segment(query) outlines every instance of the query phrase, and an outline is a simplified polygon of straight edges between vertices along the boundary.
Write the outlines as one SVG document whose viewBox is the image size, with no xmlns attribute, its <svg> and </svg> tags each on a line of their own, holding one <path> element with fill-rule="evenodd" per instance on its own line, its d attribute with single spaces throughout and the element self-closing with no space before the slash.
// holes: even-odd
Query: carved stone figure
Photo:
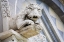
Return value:
<svg viewBox="0 0 64 42">
<path fill-rule="evenodd" d="M 8 26 L 8 24 L 7 25 L 5 24 L 6 26 L 4 26 L 4 29 L 5 27 L 7 28 L 6 26 L 8 26 L 9 27 L 9 30 L 6 31 L 5 32 L 0 33 L 0 40 L 4 41 L 3 40 L 7 42 L 15 42 L 17 38 L 18 41 L 23 42 L 23 41 L 26 41 L 27 42 L 27 39 L 25 39 L 31 37 L 31 36 L 37 35 L 39 30 L 41 30 L 42 27 L 40 25 L 39 21 L 38 21 L 41 16 L 41 10 L 40 7 L 37 5 L 36 4 L 30 4 L 26 7 L 24 11 L 21 12 L 20 10 L 20 14 L 16 15 L 14 18 L 11 17 L 10 16 L 7 16 L 9 13 L 7 13 L 8 11 L 6 10 L 7 12 L 3 13 L 3 14 L 7 14 L 7 15 L 3 15 L 4 16 L 3 18 L 4 18 L 5 21 L 5 17 L 7 19 L 7 23 L 9 22 L 9 26 Z M 11 40 L 9 40 L 9 36 Z M 7 19 L 7 17 L 10 19 Z M 5 9 L 6 7 L 4 7 Z M 4 1 L 4 0 L 3 0 Z M 2 3 L 3 3 L 3 2 Z M 3 8 L 3 7 L 2 7 Z M 4 10 L 4 9 L 3 9 Z M 4 12 L 4 11 L 3 12 Z M 12 37 L 12 38 L 11 38 Z"/>
<path fill-rule="evenodd" d="M 41 16 L 41 10 L 39 6 L 35 4 L 31 4 L 27 6 L 26 9 L 19 14 L 14 18 L 11 18 L 10 21 L 10 25 L 9 25 L 11 29 L 19 29 L 30 25 L 39 24 L 37 21 L 38 21 L 38 20 Z"/>
</svg>

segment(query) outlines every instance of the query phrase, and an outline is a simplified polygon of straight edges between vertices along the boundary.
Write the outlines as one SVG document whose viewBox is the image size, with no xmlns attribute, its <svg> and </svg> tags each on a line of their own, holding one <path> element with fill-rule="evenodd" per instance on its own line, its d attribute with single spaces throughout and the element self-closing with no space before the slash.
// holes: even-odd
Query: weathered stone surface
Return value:
<svg viewBox="0 0 64 42">
<path fill-rule="evenodd" d="M 9 31 L 11 30 L 0 33 L 0 38 L 1 40 L 5 39 L 13 34 Z"/>
<path fill-rule="evenodd" d="M 11 36 L 11 35 L 15 35 L 15 36 L 18 40 L 22 39 L 26 39 L 25 38 L 15 31 L 13 30 L 10 30 L 0 33 L 0 39 L 3 40 Z"/>
<path fill-rule="evenodd" d="M 17 42 L 17 40 L 14 35 L 13 35 L 1 41 L 4 42 L 12 42 L 16 41 Z"/>
<path fill-rule="evenodd" d="M 40 33 L 32 37 L 28 38 L 28 42 L 47 42 L 46 39 L 45 35 L 44 35 Z"/>
<path fill-rule="evenodd" d="M 19 33 L 23 36 L 27 38 L 31 37 L 38 34 L 39 32 L 39 31 L 35 29 L 38 29 L 33 26 L 35 25 L 32 25 L 28 26 L 18 31 L 21 31 Z"/>
</svg>

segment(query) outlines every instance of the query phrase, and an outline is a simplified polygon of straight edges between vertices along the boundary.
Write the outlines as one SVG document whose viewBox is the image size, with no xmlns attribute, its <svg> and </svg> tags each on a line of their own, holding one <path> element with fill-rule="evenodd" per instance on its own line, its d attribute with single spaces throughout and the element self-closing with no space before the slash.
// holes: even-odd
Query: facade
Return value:
<svg viewBox="0 0 64 42">
<path fill-rule="evenodd" d="M 16 16 L 20 11 L 23 11 L 27 5 L 29 5 L 30 3 L 38 4 L 38 6 L 42 9 L 42 17 L 39 19 L 42 27 L 42 31 L 38 35 L 33 36 L 27 39 L 27 41 L 24 41 L 24 42 L 64 42 L 64 20 L 63 19 L 64 18 L 64 8 L 63 8 L 64 6 L 63 5 L 59 3 L 59 0 L 55 1 L 52 0 L 52 1 L 50 0 L 50 1 L 48 0 L 47 2 L 46 0 L 7 0 L 7 7 L 9 7 L 7 9 L 10 9 L 8 10 L 8 14 L 6 12 L 5 15 L 3 14 L 2 7 L 3 7 L 2 1 L 0 1 L 0 36 L 2 32 L 5 32 L 5 31 L 9 30 L 9 26 L 8 26 L 9 24 L 8 24 L 8 17 L 13 17 Z M 17 40 L 14 35 L 11 36 L 3 40 L 1 40 L 1 42 L 23 42 L 23 41 L 20 40 Z M 13 38 L 14 40 L 13 41 L 10 41 L 10 38 Z M 53 2 L 55 2 L 55 4 L 53 4 Z M 5 1 L 5 0 L 2 0 Z M 3 2 L 5 4 L 5 3 Z M 61 7 L 60 6 L 61 5 Z M 51 2 L 52 2 L 52 3 Z M 60 4 L 60 5 L 59 5 Z M 58 6 L 57 5 L 58 5 Z M 1 39 L 1 38 L 0 38 Z M 23 39 L 24 39 L 24 38 Z"/>
</svg>

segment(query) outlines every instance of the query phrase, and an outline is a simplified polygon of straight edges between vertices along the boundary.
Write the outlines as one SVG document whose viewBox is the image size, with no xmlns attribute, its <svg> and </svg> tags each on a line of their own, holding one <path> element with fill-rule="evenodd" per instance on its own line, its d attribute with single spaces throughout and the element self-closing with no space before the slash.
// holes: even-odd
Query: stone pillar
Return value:
<svg viewBox="0 0 64 42">
<path fill-rule="evenodd" d="M 3 22 L 2 18 L 1 7 L 1 0 L 0 1 L 0 32 L 4 31 L 3 30 L 3 23 L 2 20 Z"/>
</svg>

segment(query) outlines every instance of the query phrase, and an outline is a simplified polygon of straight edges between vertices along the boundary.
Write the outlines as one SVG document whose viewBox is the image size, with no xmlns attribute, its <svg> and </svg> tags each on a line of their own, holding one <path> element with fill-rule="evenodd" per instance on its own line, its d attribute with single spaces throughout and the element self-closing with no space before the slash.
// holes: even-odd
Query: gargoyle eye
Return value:
<svg viewBox="0 0 64 42">
<path fill-rule="evenodd" d="M 40 10 L 39 8 L 38 10 Z"/>
<path fill-rule="evenodd" d="M 33 9 L 29 7 L 28 9 Z"/>
</svg>

